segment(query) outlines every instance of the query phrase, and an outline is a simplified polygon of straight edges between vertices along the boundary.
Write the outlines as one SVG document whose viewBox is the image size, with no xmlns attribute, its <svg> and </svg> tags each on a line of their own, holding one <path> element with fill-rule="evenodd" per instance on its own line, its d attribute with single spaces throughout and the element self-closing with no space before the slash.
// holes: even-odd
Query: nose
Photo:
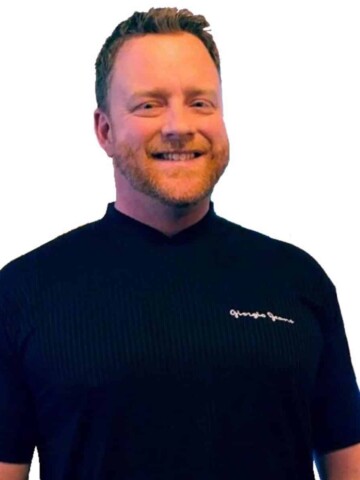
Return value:
<svg viewBox="0 0 360 480">
<path fill-rule="evenodd" d="M 164 117 L 164 122 L 162 128 L 162 134 L 165 138 L 170 139 L 176 139 L 193 136 L 195 132 L 194 118 L 191 114 L 190 108 L 182 105 L 172 105 L 174 106 L 169 106 Z"/>
</svg>

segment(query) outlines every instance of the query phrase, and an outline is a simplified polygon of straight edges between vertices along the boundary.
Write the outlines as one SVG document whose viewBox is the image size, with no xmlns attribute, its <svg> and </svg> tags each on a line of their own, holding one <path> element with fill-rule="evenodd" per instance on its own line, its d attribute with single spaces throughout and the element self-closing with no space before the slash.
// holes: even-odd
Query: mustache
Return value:
<svg viewBox="0 0 360 480">
<path fill-rule="evenodd" d="M 195 151 L 204 152 L 208 151 L 211 147 L 210 142 L 202 140 L 200 141 L 191 141 L 184 139 L 175 139 L 173 140 L 165 141 L 153 142 L 146 147 L 146 152 L 150 154 L 161 152 L 168 152 L 168 153 L 180 151 Z"/>
</svg>

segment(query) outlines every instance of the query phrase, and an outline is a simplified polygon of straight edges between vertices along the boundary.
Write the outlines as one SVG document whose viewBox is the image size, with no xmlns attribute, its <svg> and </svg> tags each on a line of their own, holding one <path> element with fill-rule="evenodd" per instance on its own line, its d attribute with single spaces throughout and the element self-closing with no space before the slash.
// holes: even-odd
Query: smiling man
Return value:
<svg viewBox="0 0 360 480">
<path fill-rule="evenodd" d="M 319 264 L 301 249 L 236 225 L 216 215 L 210 195 L 229 162 L 229 145 L 223 118 L 219 55 L 205 19 L 186 10 L 167 8 L 138 13 L 118 25 L 101 50 L 96 63 L 96 92 L 95 131 L 101 146 L 114 163 L 116 201 L 109 204 L 103 218 L 67 233 L 7 264 L 0 273 L 0 480 L 25 480 L 35 447 L 39 450 L 41 480 L 314 480 L 313 461 L 315 457 L 322 480 L 360 480 L 360 398 L 335 287 Z"/>
<path fill-rule="evenodd" d="M 229 154 L 229 147 L 223 118 L 220 76 L 215 64 L 203 42 L 191 33 L 179 31 L 136 36 L 127 40 L 117 53 L 108 82 L 107 103 L 97 110 L 95 117 L 97 135 L 100 143 L 114 163 L 117 198 L 115 207 L 126 214 L 171 235 L 199 220 L 207 211 L 212 190 L 227 166 Z M 101 65 L 101 56 L 98 61 L 98 70 Z"/>
</svg>

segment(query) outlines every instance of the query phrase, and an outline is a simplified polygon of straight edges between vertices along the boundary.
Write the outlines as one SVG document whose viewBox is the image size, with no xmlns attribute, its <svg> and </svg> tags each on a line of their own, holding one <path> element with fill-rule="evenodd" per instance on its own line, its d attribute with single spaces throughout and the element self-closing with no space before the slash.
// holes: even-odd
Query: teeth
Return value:
<svg viewBox="0 0 360 480">
<path fill-rule="evenodd" d="M 165 159 L 166 160 L 179 161 L 184 160 L 182 161 L 194 159 L 196 157 L 195 153 L 163 153 L 165 154 L 161 154 L 161 158 Z"/>
</svg>

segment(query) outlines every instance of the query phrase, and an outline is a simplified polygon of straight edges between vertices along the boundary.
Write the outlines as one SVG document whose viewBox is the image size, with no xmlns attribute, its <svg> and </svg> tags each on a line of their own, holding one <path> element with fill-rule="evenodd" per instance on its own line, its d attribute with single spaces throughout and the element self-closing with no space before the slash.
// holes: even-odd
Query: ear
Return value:
<svg viewBox="0 0 360 480">
<path fill-rule="evenodd" d="M 109 117 L 105 112 L 98 108 L 94 111 L 94 125 L 95 131 L 98 141 L 100 145 L 105 151 L 109 157 L 113 157 L 114 151 L 114 142 L 111 125 Z"/>
</svg>

